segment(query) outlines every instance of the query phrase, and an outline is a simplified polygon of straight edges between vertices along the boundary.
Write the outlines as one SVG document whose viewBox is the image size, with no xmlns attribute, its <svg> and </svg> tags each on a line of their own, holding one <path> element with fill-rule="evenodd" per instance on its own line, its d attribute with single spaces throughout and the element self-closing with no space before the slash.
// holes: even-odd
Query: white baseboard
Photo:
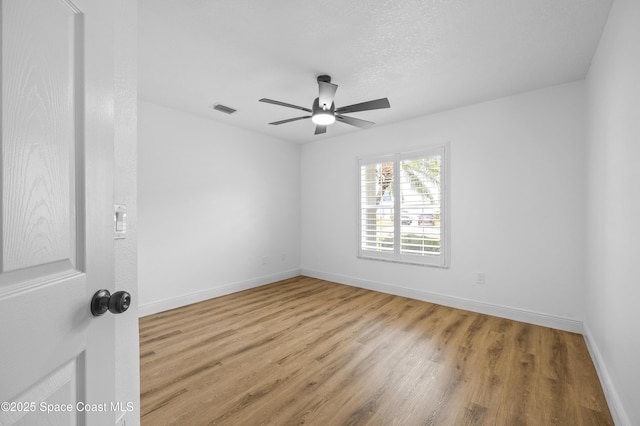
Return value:
<svg viewBox="0 0 640 426">
<path fill-rule="evenodd" d="M 583 335 L 591 357 L 593 361 L 604 392 L 612 417 L 616 426 L 632 426 L 631 422 L 628 417 L 609 374 L 600 351 L 586 321 L 583 325 L 584 330 Z"/>
<path fill-rule="evenodd" d="M 582 321 L 532 311 L 519 309 L 452 296 L 401 287 L 392 284 L 382 283 L 330 273 L 306 269 L 302 268 L 301 274 L 306 276 L 349 285 L 424 301 L 499 317 L 582 334 Z"/>
<path fill-rule="evenodd" d="M 172 298 L 141 305 L 138 308 L 138 316 L 142 317 L 169 310 L 217 297 L 257 287 L 278 281 L 292 278 L 301 274 L 300 269 L 294 269 L 275 274 L 259 277 L 244 281 L 224 285 L 202 291 L 179 296 Z"/>
</svg>

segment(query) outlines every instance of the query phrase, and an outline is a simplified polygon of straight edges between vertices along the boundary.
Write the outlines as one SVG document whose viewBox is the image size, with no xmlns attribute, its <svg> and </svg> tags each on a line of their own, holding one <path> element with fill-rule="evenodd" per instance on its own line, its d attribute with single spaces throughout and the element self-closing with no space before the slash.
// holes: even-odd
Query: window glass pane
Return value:
<svg viewBox="0 0 640 426">
<path fill-rule="evenodd" d="M 400 183 L 399 188 L 401 212 L 400 253 L 420 256 L 439 255 L 441 251 L 441 230 L 440 226 L 441 210 L 441 155 L 433 155 L 426 157 L 405 159 L 400 162 Z"/>
</svg>

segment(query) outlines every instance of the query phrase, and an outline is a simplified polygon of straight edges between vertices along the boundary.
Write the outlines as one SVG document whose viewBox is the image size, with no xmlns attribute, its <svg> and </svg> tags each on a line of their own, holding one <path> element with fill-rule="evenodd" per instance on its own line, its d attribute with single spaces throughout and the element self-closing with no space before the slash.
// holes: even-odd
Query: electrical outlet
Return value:
<svg viewBox="0 0 640 426">
<path fill-rule="evenodd" d="M 476 284 L 479 285 L 485 285 L 486 281 L 486 277 L 484 272 L 477 272 L 476 275 Z"/>
<path fill-rule="evenodd" d="M 286 261 L 286 255 L 284 252 L 281 256 L 281 259 L 283 262 Z"/>
<path fill-rule="evenodd" d="M 262 258 L 262 265 L 266 265 L 268 263 L 268 259 L 266 256 Z"/>
</svg>

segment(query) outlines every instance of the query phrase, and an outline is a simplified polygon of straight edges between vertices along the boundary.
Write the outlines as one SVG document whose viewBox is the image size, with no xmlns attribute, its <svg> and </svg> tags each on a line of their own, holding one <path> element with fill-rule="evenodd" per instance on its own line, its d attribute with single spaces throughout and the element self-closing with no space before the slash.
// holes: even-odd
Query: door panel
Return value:
<svg viewBox="0 0 640 426">
<path fill-rule="evenodd" d="M 3 272 L 74 258 L 75 226 L 75 186 L 77 178 L 75 171 L 75 144 L 80 141 L 75 114 L 81 92 L 77 94 L 73 71 L 77 68 L 81 44 L 77 13 L 67 3 L 58 0 L 3 1 L 3 109 Z"/>
<path fill-rule="evenodd" d="M 82 423 L 82 418 L 78 416 L 78 409 L 87 410 L 83 405 L 73 404 L 69 405 L 69 401 L 79 401 L 77 385 L 77 373 L 83 359 L 74 359 L 33 386 L 15 399 L 22 404 L 21 410 L 7 412 L 5 424 L 25 425 L 43 425 L 47 424 L 75 426 Z M 29 404 L 28 410 L 25 409 L 25 401 Z"/>
<path fill-rule="evenodd" d="M 2 25 L 1 96 L 0 248 L 0 402 L 10 401 L 9 410 L 0 410 L 0 424 L 113 424 L 117 413 L 111 411 L 114 395 L 114 319 L 109 316 L 93 318 L 89 310 L 90 297 L 101 287 L 113 291 L 114 272 L 112 227 L 113 185 L 113 13 L 111 2 L 83 0 L 2 0 L 0 10 Z M 103 410 L 84 410 L 86 402 Z M 46 412 L 50 403 L 57 404 L 54 411 Z"/>
<path fill-rule="evenodd" d="M 47 285 L 37 286 L 32 289 L 19 290 L 12 294 L 3 294 L 0 299 L 0 307 L 2 318 L 11 320 L 2 324 L 2 342 L 9 342 L 0 346 L 0 375 L 3 384 L 0 388 L 0 401 L 9 401 L 18 393 L 22 393 L 30 385 L 42 380 L 70 360 L 82 356 L 88 327 L 90 320 L 90 315 L 87 311 L 85 280 L 83 274 L 76 277 L 53 281 Z M 0 420 L 0 424 L 6 424 Z"/>
</svg>

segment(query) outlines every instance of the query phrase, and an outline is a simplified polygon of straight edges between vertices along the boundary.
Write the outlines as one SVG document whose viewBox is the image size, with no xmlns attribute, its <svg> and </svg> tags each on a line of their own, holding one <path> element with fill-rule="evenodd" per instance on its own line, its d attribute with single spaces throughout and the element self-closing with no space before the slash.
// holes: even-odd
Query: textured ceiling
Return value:
<svg viewBox="0 0 640 426">
<path fill-rule="evenodd" d="M 306 115 L 298 110 L 257 102 L 264 97 L 310 108 L 318 92 L 316 75 L 329 74 L 339 87 L 334 101 L 338 107 L 388 96 L 392 108 L 349 115 L 376 122 L 378 126 L 465 105 L 585 78 L 611 5 L 611 0 L 327 0 L 321 1 L 279 0 L 139 0 L 139 92 L 141 98 L 282 139 L 303 143 L 363 130 L 341 123 L 332 124 L 325 135 L 313 136 L 314 126 L 309 119 L 271 127 L 268 122 Z M 215 103 L 221 103 L 239 110 L 234 115 L 226 115 L 208 108 Z"/>
</svg>

